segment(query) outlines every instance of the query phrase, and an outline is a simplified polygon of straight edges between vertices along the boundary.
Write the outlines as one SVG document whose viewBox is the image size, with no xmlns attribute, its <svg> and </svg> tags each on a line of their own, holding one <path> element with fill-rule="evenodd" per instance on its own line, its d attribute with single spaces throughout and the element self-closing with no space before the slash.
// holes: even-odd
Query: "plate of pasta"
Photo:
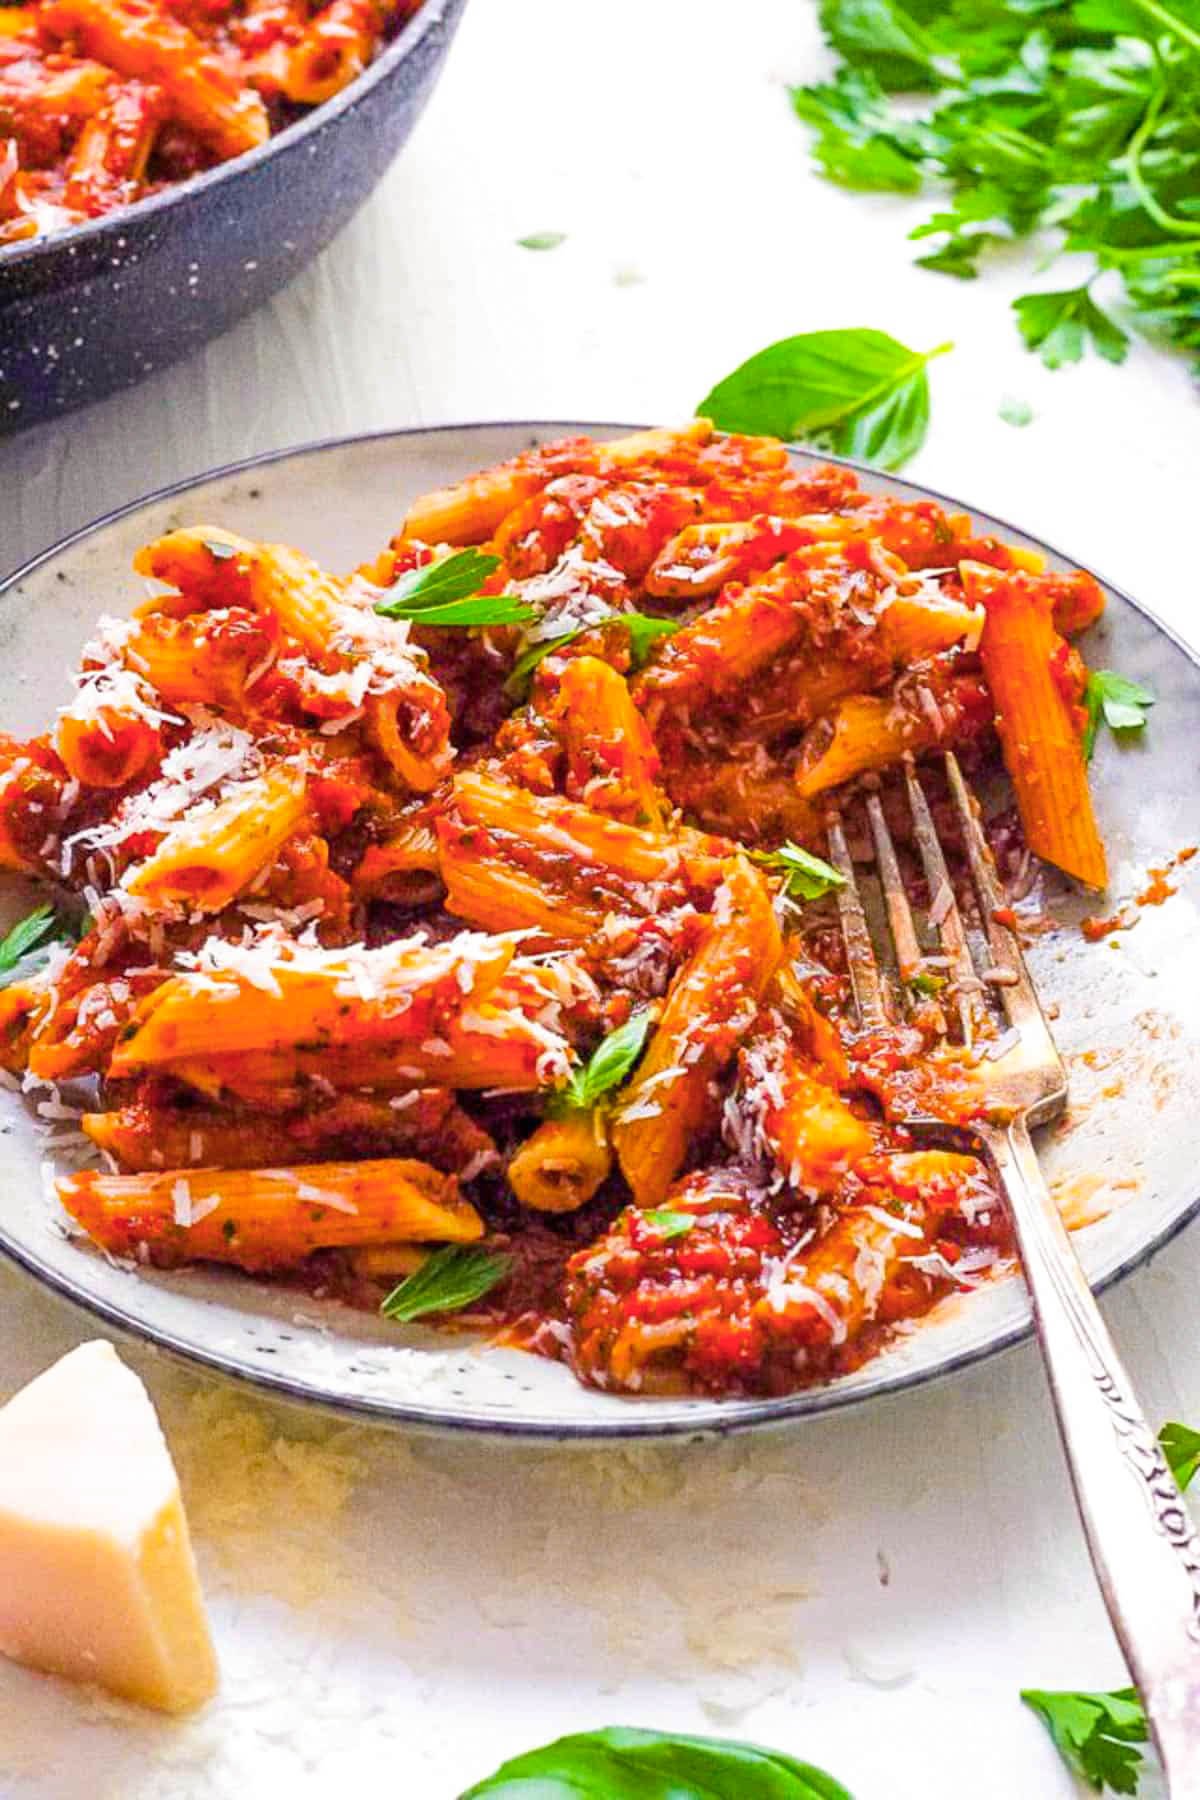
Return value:
<svg viewBox="0 0 1200 1800">
<path fill-rule="evenodd" d="M 953 747 L 981 800 L 997 870 L 1071 1071 L 1071 1109 L 1040 1149 L 1093 1281 L 1123 1274 L 1186 1223 L 1198 1204 L 1187 1144 L 1200 1095 L 1192 864 L 1200 804 L 1185 727 L 1200 691 L 1193 657 L 1137 605 L 1022 533 L 905 482 L 695 420 L 672 430 L 537 424 L 458 426 L 357 438 L 263 457 L 138 503 L 49 552 L 0 591 L 0 629 L 9 673 L 0 741 L 0 864 L 7 935 L 0 947 L 0 1249 L 59 1294 L 187 1358 L 300 1400 L 413 1424 L 572 1438 L 723 1431 L 830 1409 L 947 1373 L 1020 1338 L 1029 1321 L 1001 1206 L 975 1157 L 916 1150 L 903 1128 L 903 1097 L 933 1094 L 969 1126 L 973 1072 L 1003 1034 L 931 945 L 942 897 L 904 869 L 924 930 L 917 963 L 891 972 L 887 1021 L 858 1019 L 836 921 L 835 815 L 868 898 L 874 878 L 862 798 L 878 797 L 908 858 L 899 776 L 914 767 L 938 815 L 941 752 Z"/>
</svg>

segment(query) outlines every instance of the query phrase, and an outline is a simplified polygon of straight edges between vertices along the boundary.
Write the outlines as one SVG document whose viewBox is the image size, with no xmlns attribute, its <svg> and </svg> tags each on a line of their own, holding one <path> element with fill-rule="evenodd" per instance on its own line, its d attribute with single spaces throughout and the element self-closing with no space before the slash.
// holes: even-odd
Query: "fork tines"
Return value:
<svg viewBox="0 0 1200 1800">
<path fill-rule="evenodd" d="M 980 823 L 979 810 L 953 753 L 946 753 L 945 766 L 950 795 L 980 911 L 991 962 L 977 971 L 943 850 L 925 793 L 911 766 L 905 773 L 905 786 L 915 842 L 928 888 L 927 924 L 937 935 L 941 953 L 937 961 L 956 1003 L 963 1042 L 970 1046 L 990 1013 L 986 997 L 988 989 L 999 998 L 1011 1026 L 1020 1031 L 1036 1022 L 1046 1029 L 1015 931 L 1003 920 L 1005 901 L 996 876 L 994 861 Z M 894 1015 L 871 935 L 859 884 L 840 815 L 834 813 L 828 824 L 830 859 L 845 881 L 837 896 L 853 992 L 861 1026 L 873 1030 Z M 865 808 L 904 1005 L 914 1003 L 913 981 L 928 967 L 894 844 L 878 793 L 866 796 Z"/>
</svg>

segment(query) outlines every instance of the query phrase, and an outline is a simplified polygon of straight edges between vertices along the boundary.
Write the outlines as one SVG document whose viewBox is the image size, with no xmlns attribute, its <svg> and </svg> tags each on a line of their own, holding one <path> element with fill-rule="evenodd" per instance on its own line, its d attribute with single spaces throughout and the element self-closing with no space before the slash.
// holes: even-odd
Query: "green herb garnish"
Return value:
<svg viewBox="0 0 1200 1800">
<path fill-rule="evenodd" d="M 1084 737 L 1085 758 L 1090 761 L 1093 755 L 1100 718 L 1115 733 L 1143 730 L 1146 725 L 1148 708 L 1154 704 L 1156 697 L 1145 688 L 1111 670 L 1096 670 L 1089 673 L 1085 693 L 1087 720 Z"/>
<path fill-rule="evenodd" d="M 789 899 L 813 901 L 845 885 L 845 877 L 827 862 L 789 840 L 770 852 L 751 851 L 751 857 L 762 867 L 773 872 L 781 872 L 785 877 L 783 890 Z"/>
<path fill-rule="evenodd" d="M 643 667 L 655 643 L 678 630 L 682 621 L 657 617 L 636 611 L 614 613 L 591 624 L 573 628 L 557 635 L 534 642 L 519 656 L 504 684 L 504 691 L 509 698 L 519 702 L 527 699 L 533 674 L 547 655 L 564 647 L 585 633 L 611 623 L 620 623 L 629 629 L 631 666 L 636 670 Z"/>
<path fill-rule="evenodd" d="M 936 210 L 909 234 L 931 245 L 918 259 L 923 266 L 960 279 L 972 278 L 991 249 L 1053 232 L 1053 253 L 1083 254 L 1092 261 L 1087 280 L 1075 289 L 1023 295 L 1015 303 L 1021 332 L 1052 369 L 1077 360 L 1087 345 L 1113 362 L 1124 358 L 1128 334 L 1090 294 L 1095 275 L 1112 271 L 1140 327 L 1194 352 L 1200 348 L 1200 20 L 1194 0 L 952 0 L 939 7 L 893 0 L 821 0 L 820 19 L 827 40 L 842 59 L 832 80 L 791 89 L 793 110 L 815 132 L 814 156 L 826 178 L 849 189 L 938 194 Z"/>
<path fill-rule="evenodd" d="M 701 1800 L 821 1800 L 853 1800 L 848 1791 L 830 1776 L 811 1765 L 753 1743 L 619 1727 L 611 1727 L 566 1737 L 507 1761 L 488 1778 L 467 1790 L 459 1800 L 516 1800 L 519 1795 L 535 1800 Z"/>
<path fill-rule="evenodd" d="M 1028 426 L 1034 418 L 1033 407 L 1027 402 L 1016 399 L 1004 399 L 998 409 L 998 415 L 1004 422 L 1019 429 Z"/>
<path fill-rule="evenodd" d="M 399 1322 L 409 1322 L 429 1314 L 458 1311 L 483 1297 L 508 1276 L 512 1267 L 512 1258 L 472 1246 L 448 1245 L 434 1251 L 416 1271 L 404 1279 L 381 1303 L 380 1311 L 383 1316 Z"/>
<path fill-rule="evenodd" d="M 685 1235 L 691 1231 L 698 1222 L 696 1215 L 667 1208 L 647 1210 L 641 1217 L 664 1238 L 669 1240 Z"/>
<path fill-rule="evenodd" d="M 1107 1788 L 1118 1794 L 1136 1794 L 1142 1755 L 1136 1746 L 1147 1741 L 1148 1733 L 1143 1707 L 1134 1688 L 1107 1692 L 1022 1690 L 1020 1698 L 1041 1717 L 1066 1765 L 1096 1793 Z"/>
<path fill-rule="evenodd" d="M 909 459 L 923 444 L 929 421 L 928 362 L 952 348 L 946 343 L 928 352 L 914 352 L 880 330 L 858 328 L 806 333 L 780 341 L 748 359 L 713 389 L 695 410 L 723 430 L 775 436 L 785 440 L 816 440 L 830 449 L 894 470 Z"/>
<path fill-rule="evenodd" d="M 16 924 L 0 942 L 0 989 L 33 975 L 48 959 L 50 942 L 73 935 L 69 927 L 49 905 L 41 905 Z"/>
<path fill-rule="evenodd" d="M 1178 1422 L 1169 1422 L 1163 1426 L 1159 1434 L 1159 1442 L 1169 1467 L 1181 1491 L 1186 1491 L 1200 1467 L 1200 1433 Z"/>
<path fill-rule="evenodd" d="M 947 984 L 946 978 L 927 971 L 922 971 L 909 978 L 906 986 L 915 994 L 925 997 L 934 997 L 942 991 Z"/>
<path fill-rule="evenodd" d="M 551 1097 L 549 1108 L 552 1116 L 593 1109 L 603 1096 L 624 1082 L 641 1054 L 650 1025 L 650 1012 L 644 1008 L 635 1012 L 625 1023 L 608 1034 L 585 1064 L 573 1071 L 568 1082 Z"/>
<path fill-rule="evenodd" d="M 512 594 L 481 596 L 478 592 L 500 564 L 500 558 L 468 548 L 403 574 L 387 598 L 376 603 L 375 611 L 386 618 L 410 620 L 425 626 L 466 627 L 524 624 L 536 617 L 536 609 Z"/>
<path fill-rule="evenodd" d="M 560 231 L 547 230 L 530 234 L 516 240 L 517 246 L 536 251 L 548 251 L 559 247 L 566 239 L 567 234 Z"/>
</svg>

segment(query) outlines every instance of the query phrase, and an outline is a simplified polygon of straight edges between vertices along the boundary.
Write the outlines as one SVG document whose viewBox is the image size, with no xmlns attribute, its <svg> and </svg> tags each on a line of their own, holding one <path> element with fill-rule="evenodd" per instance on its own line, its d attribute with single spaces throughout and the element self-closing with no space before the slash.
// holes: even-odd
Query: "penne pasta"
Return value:
<svg viewBox="0 0 1200 1800">
<path fill-rule="evenodd" d="M 318 1249 L 410 1240 L 459 1243 L 475 1241 L 484 1234 L 480 1215 L 459 1194 L 457 1181 L 417 1161 L 384 1159 L 344 1163 L 321 1163 L 276 1169 L 196 1170 L 113 1176 L 88 1171 L 58 1179 L 57 1193 L 66 1211 L 111 1255 L 140 1258 L 167 1267 L 194 1260 L 221 1262 L 256 1271 L 293 1267 Z"/>
<path fill-rule="evenodd" d="M 1083 745 L 1084 712 L 1080 687 L 1071 697 L 1065 643 L 1054 629 L 1050 596 L 1025 575 L 999 576 L 974 564 L 964 569 L 967 591 L 986 593 L 986 623 L 980 648 L 984 669 L 996 710 L 996 727 L 1030 849 L 1091 888 L 1102 889 L 1107 885 L 1106 859 L 1093 812 Z"/>
<path fill-rule="evenodd" d="M 612 1170 L 613 1158 L 603 1121 L 589 1110 L 543 1121 L 508 1163 L 507 1177 L 520 1203 L 538 1212 L 561 1213 L 576 1211 L 594 1197 Z"/>
<path fill-rule="evenodd" d="M 123 885 L 129 893 L 154 902 L 183 904 L 199 912 L 218 912 L 237 898 L 274 859 L 286 840 L 298 831 L 307 814 L 307 776 L 302 766 L 286 763 L 242 784 L 239 790 L 202 815 L 193 814 L 166 835 L 155 852 L 126 874 Z"/>
</svg>

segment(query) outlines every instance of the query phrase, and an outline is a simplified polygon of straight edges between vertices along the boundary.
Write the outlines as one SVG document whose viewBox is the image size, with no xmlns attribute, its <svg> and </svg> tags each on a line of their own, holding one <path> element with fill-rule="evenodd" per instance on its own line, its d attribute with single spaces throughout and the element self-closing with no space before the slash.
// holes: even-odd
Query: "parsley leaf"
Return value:
<svg viewBox="0 0 1200 1800">
<path fill-rule="evenodd" d="M 411 620 L 426 626 L 472 627 L 526 623 L 536 616 L 536 609 L 510 593 L 484 597 L 478 592 L 500 564 L 500 558 L 468 548 L 403 574 L 387 598 L 377 603 L 374 610 L 386 618 Z"/>
<path fill-rule="evenodd" d="M 816 900 L 845 885 L 845 877 L 827 862 L 789 840 L 771 852 L 751 852 L 752 859 L 765 869 L 785 874 L 784 891 L 789 898 L 805 901 Z"/>
<path fill-rule="evenodd" d="M 1118 363 L 1124 360 L 1129 342 L 1127 334 L 1091 300 L 1088 284 L 1078 288 L 1046 293 L 1033 293 L 1020 296 L 1013 303 L 1022 336 L 1029 347 L 1037 350 L 1046 366 L 1052 370 L 1079 361 L 1088 341 L 1097 353 L 1111 362 Z"/>
<path fill-rule="evenodd" d="M 885 333 L 866 327 L 805 333 L 779 341 L 748 359 L 714 387 L 695 410 L 722 430 L 774 436 L 786 441 L 820 436 L 833 450 L 869 459 L 888 469 L 898 468 L 922 446 L 929 421 L 928 362 L 951 348 L 948 343 L 928 352 L 913 352 Z"/>
<path fill-rule="evenodd" d="M 928 971 L 920 971 L 908 979 L 907 986 L 913 993 L 922 997 L 934 997 L 946 987 L 948 979 Z"/>
<path fill-rule="evenodd" d="M 646 1210 L 641 1216 L 665 1239 L 669 1240 L 685 1235 L 690 1232 L 697 1223 L 696 1215 L 667 1208 Z"/>
<path fill-rule="evenodd" d="M 530 234 L 516 240 L 517 246 L 536 251 L 548 251 L 556 248 L 566 241 L 567 234 L 560 231 L 548 230 Z"/>
<path fill-rule="evenodd" d="M 1170 1469 L 1182 1491 L 1186 1491 L 1200 1467 L 1200 1433 L 1178 1422 L 1169 1422 L 1163 1426 L 1159 1434 L 1159 1441 Z"/>
<path fill-rule="evenodd" d="M 1033 409 L 1029 403 L 1021 400 L 1005 398 L 998 409 L 998 416 L 1005 422 L 1014 427 L 1022 428 L 1030 424 L 1034 417 Z"/>
<path fill-rule="evenodd" d="M 583 1066 L 573 1071 L 567 1083 L 552 1096 L 549 1109 L 554 1113 L 592 1110 L 602 1097 L 621 1084 L 630 1073 L 641 1054 L 650 1025 L 650 1012 L 643 1008 L 632 1014 L 625 1024 L 610 1032 Z"/>
<path fill-rule="evenodd" d="M 845 1787 L 818 1768 L 752 1742 L 663 1733 L 625 1727 L 609 1727 L 562 1738 L 505 1762 L 494 1774 L 467 1790 L 460 1800 L 580 1800 L 705 1800 L 853 1800 Z"/>
<path fill-rule="evenodd" d="M 1099 723 L 1102 718 L 1111 731 L 1118 732 L 1143 730 L 1147 722 L 1147 711 L 1156 698 L 1149 690 L 1111 670 L 1093 670 L 1089 674 L 1085 691 L 1087 722 L 1084 738 L 1085 758 L 1092 760 Z"/>
<path fill-rule="evenodd" d="M 400 1322 L 409 1322 L 429 1314 L 458 1311 L 483 1297 L 509 1275 L 513 1259 L 473 1246 L 447 1245 L 433 1252 L 415 1272 L 404 1279 L 381 1303 L 380 1312 L 384 1317 Z"/>
<path fill-rule="evenodd" d="M 1126 356 L 1127 333 L 1091 295 L 1091 283 L 1101 272 L 1122 285 L 1137 328 L 1188 351 L 1200 351 L 1200 17 L 1194 0 L 943 0 L 821 0 L 820 17 L 826 38 L 841 60 L 830 79 L 790 89 L 792 111 L 813 133 L 812 153 L 824 177 L 849 189 L 938 194 L 936 211 L 909 235 L 935 239 L 917 259 L 922 266 L 963 280 L 975 276 L 982 256 L 1004 241 L 1036 238 L 1038 249 L 1089 256 L 1088 281 L 1058 293 L 1022 295 L 1016 319 L 1028 344 L 1054 369 L 1078 362 L 1086 346 L 1115 363 Z"/>
<path fill-rule="evenodd" d="M 1143 1708 L 1135 1690 L 1131 1688 L 1108 1693 L 1063 1691 L 1021 1690 L 1021 1699 L 1041 1717 L 1064 1761 L 1095 1793 L 1107 1788 L 1118 1794 L 1135 1794 L 1142 1754 L 1135 1746 L 1147 1741 L 1148 1733 Z"/>
<path fill-rule="evenodd" d="M 69 928 L 49 905 L 41 905 L 12 927 L 0 942 L 0 989 L 33 975 L 47 960 L 50 941 L 71 935 Z"/>
</svg>

